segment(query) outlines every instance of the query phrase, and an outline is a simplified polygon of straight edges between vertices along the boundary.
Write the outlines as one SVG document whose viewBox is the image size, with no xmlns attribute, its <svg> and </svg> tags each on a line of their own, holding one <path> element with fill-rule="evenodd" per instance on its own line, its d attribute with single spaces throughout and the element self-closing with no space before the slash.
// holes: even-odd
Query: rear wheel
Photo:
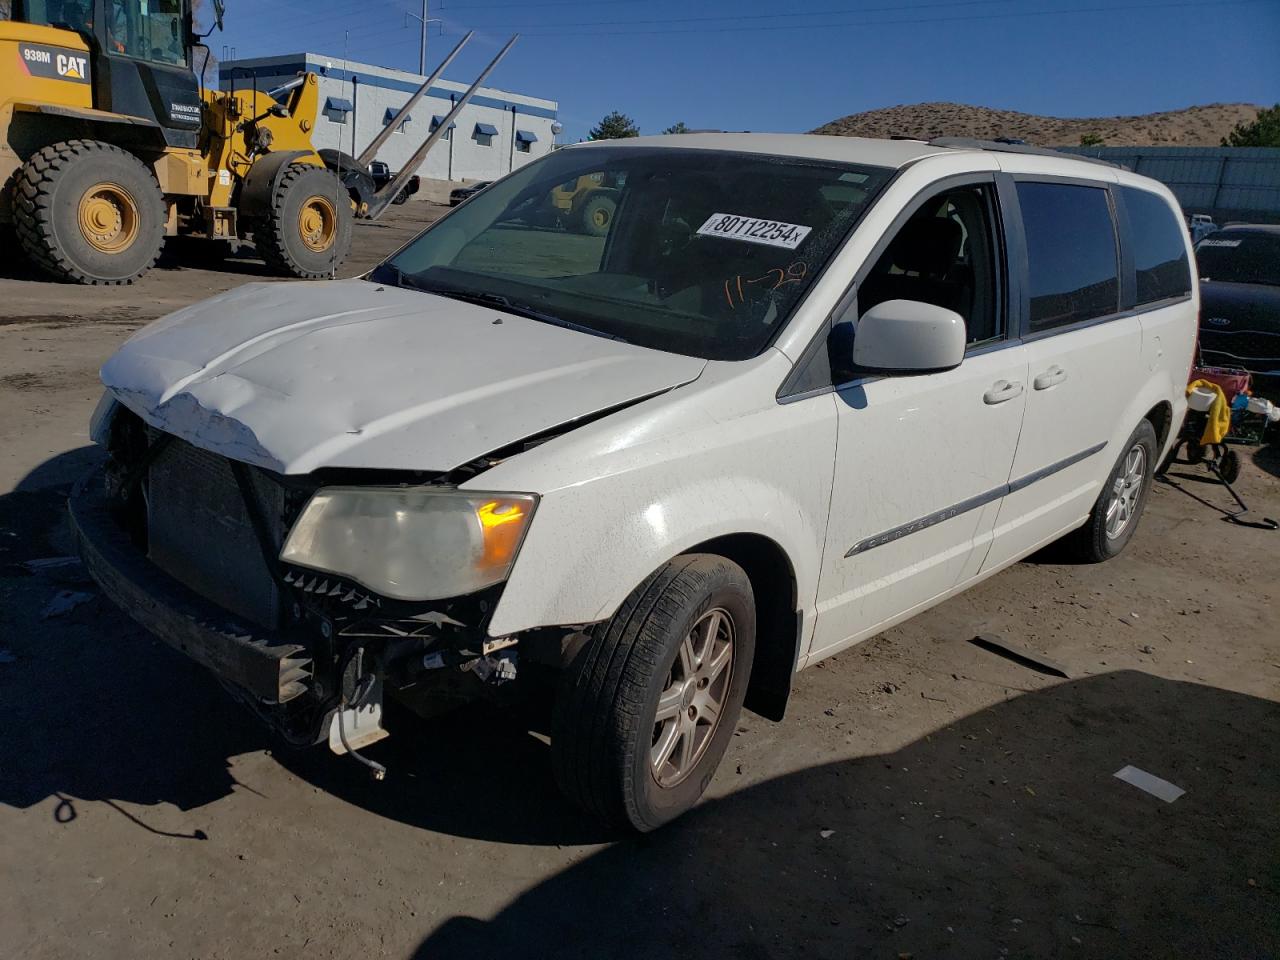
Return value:
<svg viewBox="0 0 1280 960">
<path fill-rule="evenodd" d="M 1068 536 L 1067 545 L 1074 558 L 1082 562 L 1102 562 L 1119 554 L 1133 537 L 1150 490 L 1158 447 L 1157 437 L 1151 422 L 1144 419 L 1128 440 L 1119 459 L 1105 483 L 1085 525 Z"/>
<path fill-rule="evenodd" d="M 273 196 L 270 213 L 254 223 L 254 241 L 259 253 L 274 270 L 303 279 L 326 279 L 346 257 L 351 245 L 353 215 L 346 189 L 332 172 L 317 166 L 294 164 L 282 176 Z"/>
<path fill-rule="evenodd" d="M 129 284 L 153 266 L 164 242 L 165 208 L 162 192 L 151 170 L 132 154 L 109 144 L 88 140 L 75 140 L 54 144 L 39 151 L 28 160 L 18 177 L 15 192 L 14 218 L 19 244 L 40 268 L 61 279 L 82 284 Z"/>
<path fill-rule="evenodd" d="M 747 575 L 737 564 L 713 555 L 688 555 L 673 560 L 638 587 L 604 629 L 591 638 L 562 677 L 553 712 L 552 755 L 556 780 L 568 798 L 607 822 L 646 832 L 692 808 L 705 790 L 731 738 L 745 694 L 754 654 L 755 605 Z"/>
</svg>

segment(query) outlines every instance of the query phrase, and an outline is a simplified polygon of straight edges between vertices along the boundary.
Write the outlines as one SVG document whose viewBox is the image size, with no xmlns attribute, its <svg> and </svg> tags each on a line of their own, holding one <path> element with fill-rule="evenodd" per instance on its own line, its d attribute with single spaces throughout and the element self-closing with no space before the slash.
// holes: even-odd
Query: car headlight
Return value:
<svg viewBox="0 0 1280 960">
<path fill-rule="evenodd" d="M 423 601 L 462 596 L 506 580 L 537 503 L 534 495 L 477 493 L 447 489 L 368 487 L 327 487 L 314 493 L 287 537 L 279 558 L 284 562 L 348 578 L 381 595 L 402 600 Z"/>
</svg>

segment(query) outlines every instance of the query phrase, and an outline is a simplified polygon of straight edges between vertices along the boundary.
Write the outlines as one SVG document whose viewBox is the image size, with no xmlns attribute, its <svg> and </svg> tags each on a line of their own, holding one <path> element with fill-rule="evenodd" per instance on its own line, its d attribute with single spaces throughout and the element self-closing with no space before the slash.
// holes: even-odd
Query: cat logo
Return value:
<svg viewBox="0 0 1280 960">
<path fill-rule="evenodd" d="M 87 58 L 59 54 L 56 59 L 56 64 L 59 75 L 68 79 L 85 79 L 87 75 Z"/>
<path fill-rule="evenodd" d="M 32 77 L 63 80 L 88 84 L 91 80 L 87 56 L 74 50 L 31 44 L 21 44 L 19 48 L 19 62 L 27 74 Z"/>
</svg>

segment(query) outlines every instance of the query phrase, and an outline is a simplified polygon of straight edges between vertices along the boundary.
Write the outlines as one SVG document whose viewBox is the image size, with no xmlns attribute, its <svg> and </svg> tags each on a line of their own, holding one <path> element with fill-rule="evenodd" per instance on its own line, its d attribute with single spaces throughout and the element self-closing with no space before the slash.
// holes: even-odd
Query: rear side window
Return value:
<svg viewBox="0 0 1280 960">
<path fill-rule="evenodd" d="M 1188 295 L 1191 289 L 1191 277 L 1180 221 L 1168 203 L 1157 194 L 1131 187 L 1119 187 L 1129 223 L 1132 253 L 1136 269 L 1137 305 Z"/>
<path fill-rule="evenodd" d="M 1018 182 L 1017 191 L 1027 245 L 1030 298 L 1030 331 L 1034 333 L 1093 319 L 1119 311 L 1118 259 L 1115 230 L 1107 194 L 1104 188 L 1056 183 Z"/>
</svg>

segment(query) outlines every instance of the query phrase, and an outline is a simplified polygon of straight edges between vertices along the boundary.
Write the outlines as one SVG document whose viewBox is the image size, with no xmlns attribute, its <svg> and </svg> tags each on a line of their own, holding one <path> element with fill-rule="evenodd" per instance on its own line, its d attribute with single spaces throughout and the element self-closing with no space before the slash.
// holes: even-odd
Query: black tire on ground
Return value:
<svg viewBox="0 0 1280 960">
<path fill-rule="evenodd" d="M 755 604 L 749 580 L 739 565 L 719 556 L 692 553 L 674 559 L 644 581 L 623 604 L 614 617 L 591 637 L 561 676 L 552 715 L 552 762 L 557 783 L 569 799 L 611 825 L 649 832 L 693 807 L 705 790 L 735 730 L 755 651 Z M 655 750 L 660 760 L 664 743 L 671 760 L 654 769 Z M 720 705 L 714 720 L 709 722 L 708 696 Z M 659 700 L 662 694 L 668 719 L 659 720 Z M 709 643 L 704 639 L 713 629 L 716 639 Z"/>
<path fill-rule="evenodd" d="M 611 226 L 616 207 L 616 203 L 614 199 L 606 194 L 599 193 L 590 197 L 582 207 L 580 213 L 580 233 L 591 236 L 602 237 L 607 234 Z"/>
<path fill-rule="evenodd" d="M 1159 453 L 1157 436 L 1150 421 L 1143 419 L 1123 446 L 1119 458 L 1108 476 L 1085 524 L 1065 538 L 1064 544 L 1070 557 L 1078 562 L 1095 563 L 1109 560 L 1122 552 L 1135 533 L 1152 485 L 1155 460 Z M 1121 507 L 1128 519 L 1114 534 L 1108 534 L 1108 513 L 1114 502 L 1122 499 L 1125 506 Z M 1126 484 L 1125 477 L 1132 478 L 1135 457 L 1141 457 L 1140 471 L 1141 481 L 1135 492 L 1133 482 Z"/>
<path fill-rule="evenodd" d="M 353 216 L 347 191 L 332 172 L 314 165 L 291 164 L 282 176 L 272 198 L 270 213 L 256 220 L 253 226 L 254 242 L 258 252 L 272 269 L 280 273 L 303 279 L 324 279 L 345 260 L 351 245 Z M 318 225 L 318 232 L 303 233 L 308 225 Z"/>
<path fill-rule="evenodd" d="M 1233 484 L 1238 480 L 1240 472 L 1240 459 L 1237 452 L 1229 448 L 1224 448 L 1218 464 L 1218 471 L 1227 484 Z"/>
<path fill-rule="evenodd" d="M 14 221 L 20 245 L 35 264 L 57 278 L 75 283 L 111 285 L 131 283 L 151 268 L 160 254 L 165 234 L 166 211 L 163 196 L 152 171 L 135 156 L 111 144 L 90 140 L 69 140 L 43 148 L 28 159 L 18 176 L 14 198 Z"/>
</svg>

